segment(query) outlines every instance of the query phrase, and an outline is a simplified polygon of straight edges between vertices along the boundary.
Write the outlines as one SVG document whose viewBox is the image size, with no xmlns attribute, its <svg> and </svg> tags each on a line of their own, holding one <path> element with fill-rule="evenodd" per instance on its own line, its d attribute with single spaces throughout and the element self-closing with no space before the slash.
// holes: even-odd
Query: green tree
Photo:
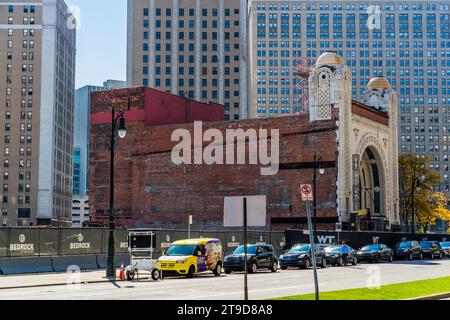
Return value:
<svg viewBox="0 0 450 320">
<path fill-rule="evenodd" d="M 430 221 L 436 221 L 431 218 L 434 212 L 433 196 L 433 187 L 440 183 L 440 175 L 430 168 L 429 164 L 432 160 L 427 156 L 418 156 L 414 154 L 404 154 L 399 157 L 399 165 L 400 171 L 399 175 L 400 185 L 401 207 L 400 213 L 402 225 L 407 226 L 414 220 L 415 223 L 419 223 L 422 227 L 430 225 Z"/>
</svg>

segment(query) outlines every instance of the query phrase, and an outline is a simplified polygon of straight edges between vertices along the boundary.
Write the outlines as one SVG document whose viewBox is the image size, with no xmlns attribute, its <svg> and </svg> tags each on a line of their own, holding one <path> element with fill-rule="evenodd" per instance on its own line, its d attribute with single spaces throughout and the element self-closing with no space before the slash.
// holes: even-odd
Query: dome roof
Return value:
<svg viewBox="0 0 450 320">
<path fill-rule="evenodd" d="M 367 86 L 370 89 L 391 89 L 392 87 L 390 83 L 383 77 L 375 77 L 370 80 Z"/>
<path fill-rule="evenodd" d="M 326 65 L 339 65 L 341 66 L 345 64 L 345 63 L 344 59 L 337 54 L 337 53 L 329 51 L 326 51 L 317 59 L 316 66 L 319 67 Z"/>
</svg>

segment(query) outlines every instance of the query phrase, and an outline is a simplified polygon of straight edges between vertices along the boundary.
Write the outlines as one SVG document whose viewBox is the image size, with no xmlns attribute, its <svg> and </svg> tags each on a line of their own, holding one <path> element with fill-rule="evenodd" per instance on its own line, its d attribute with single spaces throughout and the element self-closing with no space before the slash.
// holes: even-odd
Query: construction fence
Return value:
<svg viewBox="0 0 450 320">
<path fill-rule="evenodd" d="M 11 257 L 43 257 L 66 256 L 95 255 L 107 254 L 108 246 L 109 230 L 104 228 L 0 228 L 0 258 Z M 219 231 L 215 232 L 209 231 L 191 231 L 190 238 L 216 238 L 221 240 L 226 255 L 232 252 L 243 243 L 243 231 Z M 286 240 L 284 232 L 258 232 L 248 231 L 248 243 L 272 244 L 277 252 L 282 252 L 285 248 Z M 153 230 L 156 235 L 156 243 L 155 256 L 160 255 L 172 242 L 188 238 L 188 231 L 164 230 Z M 128 230 L 119 229 L 114 231 L 115 247 L 115 253 L 128 253 Z"/>
</svg>

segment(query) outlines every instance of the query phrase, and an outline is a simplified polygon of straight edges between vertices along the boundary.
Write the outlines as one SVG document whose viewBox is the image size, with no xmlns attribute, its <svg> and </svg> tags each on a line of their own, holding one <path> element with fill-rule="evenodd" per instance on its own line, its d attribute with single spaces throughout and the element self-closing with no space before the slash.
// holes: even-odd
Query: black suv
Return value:
<svg viewBox="0 0 450 320">
<path fill-rule="evenodd" d="M 309 269 L 312 265 L 312 253 L 310 244 L 297 244 L 285 253 L 279 257 L 280 265 L 282 270 L 285 270 L 289 267 L 294 267 L 304 269 Z M 325 251 L 320 246 L 316 244 L 315 247 L 316 262 L 319 267 L 325 268 L 327 267 L 327 263 Z"/>
<path fill-rule="evenodd" d="M 426 257 L 433 259 L 436 257 L 443 259 L 444 255 L 444 251 L 441 246 L 439 242 L 435 241 L 421 241 L 420 244 L 422 251 L 423 256 Z"/>
<path fill-rule="evenodd" d="M 423 259 L 423 255 L 421 247 L 418 241 L 405 241 L 397 244 L 394 250 L 394 255 L 395 259 L 405 259 L 412 260 L 416 258 L 420 259 L 421 260 Z"/>
<path fill-rule="evenodd" d="M 247 245 L 247 264 L 249 273 L 256 273 L 260 269 L 268 269 L 273 272 L 276 272 L 278 269 L 278 260 L 276 257 L 274 249 L 272 245 L 260 244 L 256 245 Z M 234 271 L 244 271 L 244 246 L 240 246 L 235 250 L 233 254 L 226 256 L 224 260 L 224 270 L 227 275 Z"/>
</svg>

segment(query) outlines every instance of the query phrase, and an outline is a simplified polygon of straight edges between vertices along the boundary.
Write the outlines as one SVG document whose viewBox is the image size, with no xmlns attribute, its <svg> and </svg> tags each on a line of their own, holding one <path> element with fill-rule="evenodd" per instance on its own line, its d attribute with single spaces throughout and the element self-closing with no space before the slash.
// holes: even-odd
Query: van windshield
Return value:
<svg viewBox="0 0 450 320">
<path fill-rule="evenodd" d="M 172 245 L 174 246 L 170 246 L 166 253 L 166 256 L 192 256 L 196 247 L 195 245 Z"/>
</svg>

